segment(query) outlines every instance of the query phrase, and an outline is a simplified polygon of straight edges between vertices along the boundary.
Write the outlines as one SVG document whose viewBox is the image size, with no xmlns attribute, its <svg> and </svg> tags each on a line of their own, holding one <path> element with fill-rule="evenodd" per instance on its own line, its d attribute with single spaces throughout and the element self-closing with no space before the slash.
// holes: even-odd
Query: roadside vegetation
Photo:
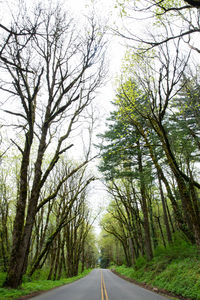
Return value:
<svg viewBox="0 0 200 300">
<path fill-rule="evenodd" d="M 69 278 L 62 278 L 59 280 L 49 280 L 45 279 L 46 275 L 44 272 L 42 277 L 40 273 L 40 278 L 37 278 L 37 276 L 33 276 L 36 278 L 31 279 L 31 280 L 25 277 L 22 284 L 20 288 L 16 289 L 10 289 L 4 288 L 2 287 L 3 283 L 4 282 L 6 277 L 6 273 L 0 273 L 0 300 L 9 299 L 17 299 L 23 296 L 28 295 L 35 294 L 55 288 L 63 285 L 71 283 L 88 275 L 91 270 L 89 269 L 88 269 L 76 276 Z"/>
<path fill-rule="evenodd" d="M 160 248 L 156 249 L 154 257 L 149 263 L 145 258 L 138 258 L 134 267 L 128 267 L 124 265 L 120 266 L 111 266 L 110 268 L 114 270 L 118 273 L 128 278 L 133 279 L 137 282 L 147 285 L 161 292 L 169 294 L 169 292 L 176 296 L 182 296 L 189 299 L 200 299 L 200 260 L 197 251 L 196 247 L 184 242 L 179 241 L 175 242 L 173 246 L 169 246 L 166 248 Z"/>
</svg>

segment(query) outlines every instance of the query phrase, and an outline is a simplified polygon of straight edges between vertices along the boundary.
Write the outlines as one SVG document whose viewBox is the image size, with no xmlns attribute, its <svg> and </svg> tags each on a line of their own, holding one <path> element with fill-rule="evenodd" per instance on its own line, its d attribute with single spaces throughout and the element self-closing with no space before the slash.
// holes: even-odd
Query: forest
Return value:
<svg viewBox="0 0 200 300">
<path fill-rule="evenodd" d="M 29 7 L 23 1 L 19 1 L 17 13 L 13 11 L 7 21 L 0 21 L 0 81 L 1 107 L 0 198 L 0 299 L 14 298 L 14 296 L 1 296 L 7 289 L 17 289 L 25 282 L 43 279 L 56 282 L 65 278 L 72 278 L 95 267 L 112 268 L 121 273 L 150 267 L 153 271 L 158 265 L 157 257 L 165 257 L 166 266 L 178 259 L 196 267 L 192 282 L 187 276 L 187 281 L 191 283 L 191 290 L 187 293 L 182 289 L 172 291 L 193 299 L 199 299 L 200 288 L 200 171 L 200 80 L 199 49 L 200 18 L 199 1 L 144 0 L 138 1 L 113 1 L 113 9 L 117 10 L 123 25 L 110 25 L 96 16 L 94 11 L 95 1 L 91 5 L 91 12 L 78 23 L 68 12 L 63 10 L 62 5 L 53 1 L 48 6 L 40 4 Z M 97 132 L 98 142 L 95 136 L 96 117 L 93 104 L 108 75 L 107 54 L 110 34 L 125 43 L 125 53 L 120 70 L 115 79 L 115 95 L 112 101 L 112 109 L 106 121 L 105 131 Z M 100 236 L 95 231 L 95 219 L 89 199 L 92 186 L 100 179 L 110 203 L 100 215 Z M 146 31 L 136 31 L 134 25 L 144 24 Z M 140 281 L 143 275 L 141 271 L 135 278 Z M 97 165 L 98 171 L 91 168 L 92 163 Z M 74 159 L 73 152 L 78 153 L 78 159 Z"/>
<path fill-rule="evenodd" d="M 123 275 L 167 289 L 192 299 L 199 299 L 199 261 L 200 239 L 199 164 L 199 135 L 200 131 L 199 122 L 199 111 L 200 88 L 199 65 L 198 61 L 200 50 L 197 42 L 199 33 L 199 10 L 188 8 L 183 1 L 181 8 L 173 7 L 179 2 L 161 1 L 146 1 L 146 6 L 140 2 L 124 1 L 122 8 L 122 14 L 125 18 L 139 20 L 134 12 L 143 12 L 143 16 L 140 22 L 144 22 L 145 14 L 153 20 L 153 26 L 145 34 L 138 36 L 127 25 L 125 33 L 115 30 L 116 34 L 127 40 L 129 45 L 122 63 L 121 72 L 116 81 L 116 93 L 113 102 L 113 110 L 107 120 L 107 130 L 99 135 L 101 142 L 98 146 L 102 158 L 99 169 L 104 175 L 104 183 L 109 195 L 110 202 L 104 215 L 101 220 L 101 228 L 100 245 L 102 257 L 102 267 L 110 266 Z M 188 274 L 193 272 L 195 265 L 197 270 L 193 274 L 193 278 Z M 159 274 L 166 271 L 164 280 Z M 166 270 L 173 263 L 173 270 Z M 188 269 L 184 265 L 191 265 Z M 182 267 L 183 272 L 179 271 Z"/>
</svg>

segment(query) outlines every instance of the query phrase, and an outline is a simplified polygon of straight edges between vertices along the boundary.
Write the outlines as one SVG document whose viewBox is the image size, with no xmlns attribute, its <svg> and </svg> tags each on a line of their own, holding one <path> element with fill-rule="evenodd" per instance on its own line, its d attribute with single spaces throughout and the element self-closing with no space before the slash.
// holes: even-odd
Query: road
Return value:
<svg viewBox="0 0 200 300">
<path fill-rule="evenodd" d="M 140 287 L 124 280 L 114 274 L 110 270 L 100 269 L 95 269 L 87 276 L 77 281 L 72 283 L 42 294 L 33 298 L 33 300 L 167 300 L 168 298 L 162 296 Z"/>
</svg>

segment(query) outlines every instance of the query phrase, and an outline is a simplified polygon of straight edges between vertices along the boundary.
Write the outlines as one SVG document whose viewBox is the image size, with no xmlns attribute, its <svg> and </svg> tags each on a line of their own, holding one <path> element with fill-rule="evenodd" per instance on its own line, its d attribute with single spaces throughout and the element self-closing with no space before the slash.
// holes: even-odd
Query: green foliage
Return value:
<svg viewBox="0 0 200 300">
<path fill-rule="evenodd" d="M 141 256 L 138 258 L 137 259 L 135 263 L 135 269 L 140 269 L 146 262 L 147 261 L 145 257 Z"/>
<path fill-rule="evenodd" d="M 119 9 L 120 15 L 122 17 L 124 17 L 128 15 L 127 13 L 126 6 L 126 4 L 131 0 L 116 0 L 116 3 L 114 7 Z"/>
<path fill-rule="evenodd" d="M 36 292 L 49 290 L 56 287 L 71 283 L 87 275 L 88 275 L 91 270 L 89 269 L 87 270 L 77 276 L 69 278 L 63 278 L 60 280 L 53 281 L 51 280 L 41 280 L 43 279 L 30 281 L 28 282 L 27 277 L 20 288 L 16 289 L 9 289 L 3 288 L 1 287 L 5 279 L 6 275 L 5 273 L 0 273 L 0 300 L 9 299 L 13 299 Z"/>
<path fill-rule="evenodd" d="M 98 243 L 99 245 L 101 255 L 100 256 L 100 264 L 101 268 L 112 268 L 112 265 L 120 265 L 124 263 L 125 263 L 125 261 L 124 252 L 120 243 L 116 238 L 114 235 L 108 234 L 103 228 L 102 230 L 99 239 Z M 112 217 L 108 214 L 104 216 L 104 222 L 106 222 L 106 218 L 110 218 Z"/>
<path fill-rule="evenodd" d="M 159 26 L 157 25 L 163 24 L 164 19 L 163 16 L 168 10 L 167 16 L 168 18 L 171 17 L 173 18 L 178 15 L 176 9 L 174 8 L 180 8 L 186 5 L 186 4 L 184 1 L 180 0 L 167 0 L 163 1 L 162 2 L 162 3 L 155 6 L 155 21 L 154 25 Z M 159 22 L 160 21 L 162 22 Z"/>
<path fill-rule="evenodd" d="M 6 278 L 6 273 L 0 272 L 0 288 L 2 286 Z"/>
<path fill-rule="evenodd" d="M 181 295 L 195 299 L 200 299 L 200 261 L 196 259 L 192 258 L 188 258 L 181 260 L 173 261 L 167 268 L 163 270 L 163 272 L 156 276 L 153 281 L 153 284 L 159 287 Z"/>
<path fill-rule="evenodd" d="M 44 267 L 46 268 L 38 269 L 36 270 L 31 277 L 31 279 L 35 281 L 38 280 L 45 280 L 49 277 L 48 276 L 50 269 L 50 267 Z M 27 281 L 31 281 L 30 280 L 29 276 L 27 279 L 26 274 L 23 278 L 23 282 Z"/>
<path fill-rule="evenodd" d="M 165 248 L 160 247 L 156 249 L 154 259 L 148 263 L 144 258 L 139 258 L 136 262 L 136 268 L 128 268 L 124 266 L 125 265 L 113 268 L 119 273 L 125 276 L 161 289 L 165 289 L 166 290 L 185 297 L 189 297 L 191 299 L 200 299 L 200 258 L 197 254 L 197 250 L 195 246 L 191 245 L 184 240 L 180 239 L 180 237 L 176 237 L 173 245 L 169 246 Z"/>
<path fill-rule="evenodd" d="M 197 250 L 196 246 L 194 246 L 188 243 L 187 241 L 180 238 L 177 233 L 176 233 L 173 244 L 169 246 L 169 244 L 166 248 L 159 246 L 155 251 L 155 257 L 154 259 L 158 258 L 159 259 L 163 257 L 169 258 L 169 260 L 178 259 L 183 259 L 188 257 L 197 257 Z"/>
</svg>

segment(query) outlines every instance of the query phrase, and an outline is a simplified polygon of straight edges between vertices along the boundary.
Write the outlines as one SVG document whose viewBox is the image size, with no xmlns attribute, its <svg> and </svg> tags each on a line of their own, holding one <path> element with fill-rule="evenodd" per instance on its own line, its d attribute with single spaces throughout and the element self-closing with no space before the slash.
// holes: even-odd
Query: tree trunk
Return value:
<svg viewBox="0 0 200 300">
<path fill-rule="evenodd" d="M 144 138 L 147 146 L 149 150 L 152 160 L 156 168 L 161 180 L 164 182 L 167 192 L 173 208 L 175 217 L 178 224 L 178 226 L 180 229 L 191 242 L 195 241 L 194 240 L 194 237 L 187 226 L 187 224 L 188 223 L 184 222 L 181 212 L 179 208 L 176 200 L 174 197 L 172 192 L 168 181 L 164 174 L 160 165 L 159 164 L 155 155 L 152 147 L 148 140 L 146 133 L 144 132 L 142 128 L 140 128 L 140 132 Z"/>
<path fill-rule="evenodd" d="M 131 256 L 131 265 L 134 266 L 135 262 L 135 253 L 134 249 L 133 242 L 132 238 L 127 239 L 129 240 L 129 245 Z"/>
<path fill-rule="evenodd" d="M 195 240 L 197 245 L 200 251 L 200 229 L 199 220 L 196 219 L 196 215 L 193 206 L 189 191 L 188 190 L 186 183 L 189 184 L 191 180 L 191 179 L 182 172 L 180 170 L 173 154 L 171 150 L 170 144 L 165 130 L 161 123 L 157 122 L 158 121 L 153 120 L 153 126 L 155 130 L 159 136 L 163 146 L 163 150 L 164 150 L 170 167 L 176 179 L 180 195 L 181 196 L 182 206 L 187 219 L 187 223 L 189 227 L 191 226 L 193 230 L 192 230 L 195 237 Z M 199 186 L 199 184 L 193 181 L 193 185 Z"/>
<path fill-rule="evenodd" d="M 167 201 L 166 200 L 166 205 L 167 213 L 171 227 L 173 233 L 175 233 L 175 230 L 171 215 L 168 205 Z"/>
<path fill-rule="evenodd" d="M 165 199 L 162 187 L 161 178 L 160 180 L 159 172 L 158 174 L 159 186 L 161 198 L 163 210 L 164 221 L 167 235 L 168 242 L 171 243 L 172 241 L 172 237 L 170 228 L 169 223 L 167 212 L 166 206 Z"/>
<path fill-rule="evenodd" d="M 82 263 L 81 272 L 83 272 L 85 268 L 85 242 L 83 242 L 83 246 L 82 255 Z"/>
<path fill-rule="evenodd" d="M 55 239 L 56 246 L 55 261 L 54 272 L 53 276 L 53 280 L 56 280 L 57 276 L 58 268 L 59 268 L 60 256 L 60 246 L 61 248 L 60 241 L 60 232 L 57 236 L 56 241 Z"/>
<path fill-rule="evenodd" d="M 150 223 L 152 235 L 152 238 L 154 249 L 158 246 L 158 240 L 156 234 L 154 223 L 153 216 L 152 204 L 151 197 L 149 197 L 149 202 L 150 206 L 149 204 L 150 208 L 149 210 L 150 212 Z"/>
<path fill-rule="evenodd" d="M 23 239 L 24 225 L 25 212 L 27 196 L 28 178 L 28 169 L 30 157 L 30 153 L 33 137 L 33 132 L 31 129 L 26 135 L 26 139 L 22 158 L 20 174 L 20 189 L 19 196 L 17 200 L 16 214 L 15 217 L 13 231 L 13 240 L 11 253 L 10 260 L 6 281 L 4 282 L 4 286 L 7 287 L 17 288 L 21 284 L 22 280 L 22 274 L 24 263 L 24 256 L 27 250 L 23 248 L 22 245 L 24 243 Z"/>
<path fill-rule="evenodd" d="M 165 239 L 163 232 L 162 227 L 160 220 L 160 216 L 156 216 L 154 217 L 158 220 L 157 221 L 160 231 L 161 235 L 164 247 L 166 248 L 166 244 Z"/>
<path fill-rule="evenodd" d="M 141 153 L 140 146 L 139 142 L 137 142 L 138 150 L 138 163 L 140 175 L 140 184 L 141 200 L 144 222 L 143 221 L 145 240 L 145 247 L 146 251 L 147 259 L 150 260 L 153 258 L 153 254 L 152 249 L 150 231 L 149 225 L 148 210 L 146 196 L 146 191 L 144 179 L 143 168 L 142 161 L 142 157 Z"/>
</svg>

